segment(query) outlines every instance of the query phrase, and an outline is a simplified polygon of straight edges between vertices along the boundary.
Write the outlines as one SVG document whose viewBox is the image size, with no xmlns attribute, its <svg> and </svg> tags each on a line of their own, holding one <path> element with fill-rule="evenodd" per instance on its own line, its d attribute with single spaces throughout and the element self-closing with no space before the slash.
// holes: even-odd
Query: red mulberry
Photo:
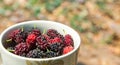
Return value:
<svg viewBox="0 0 120 65">
<path fill-rule="evenodd" d="M 46 35 L 42 35 L 38 37 L 37 37 L 36 41 L 37 40 L 36 46 L 41 49 L 43 50 L 47 49 L 48 45 L 49 45 L 48 42 L 49 37 Z"/>
<path fill-rule="evenodd" d="M 17 55 L 23 55 L 23 53 L 27 53 L 29 50 L 28 45 L 27 47 L 26 43 L 19 43 L 19 44 L 15 46 L 15 51 L 13 52 Z"/>
</svg>

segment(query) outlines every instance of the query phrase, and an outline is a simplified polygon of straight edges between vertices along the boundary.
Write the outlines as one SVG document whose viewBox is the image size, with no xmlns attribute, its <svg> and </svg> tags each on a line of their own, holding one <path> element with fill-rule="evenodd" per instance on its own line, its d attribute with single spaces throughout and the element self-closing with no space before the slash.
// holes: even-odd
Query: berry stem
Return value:
<svg viewBox="0 0 120 65">
<path fill-rule="evenodd" d="M 34 23 L 34 29 L 38 28 L 37 27 Z"/>
<path fill-rule="evenodd" d="M 47 52 L 50 52 L 49 48 L 48 50 L 47 48 Z"/>
<path fill-rule="evenodd" d="M 23 33 L 24 29 L 23 26 L 21 26 L 21 30 Z"/>
<path fill-rule="evenodd" d="M 12 39 L 8 39 L 8 40 L 5 41 L 8 42 L 12 41 Z"/>
<path fill-rule="evenodd" d="M 65 30 L 63 29 L 64 34 L 67 34 Z"/>
<path fill-rule="evenodd" d="M 45 34 L 46 33 L 46 29 L 44 29 L 42 34 Z"/>
<path fill-rule="evenodd" d="M 6 49 L 10 52 L 14 52 L 16 50 L 8 49 L 10 48 Z"/>
</svg>

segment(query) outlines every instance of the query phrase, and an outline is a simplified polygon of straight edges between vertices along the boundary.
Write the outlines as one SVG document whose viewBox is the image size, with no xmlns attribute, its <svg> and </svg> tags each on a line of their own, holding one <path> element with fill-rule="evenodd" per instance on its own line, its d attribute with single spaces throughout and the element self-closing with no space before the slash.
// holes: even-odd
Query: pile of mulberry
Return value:
<svg viewBox="0 0 120 65">
<path fill-rule="evenodd" d="M 66 34 L 64 35 L 60 34 L 57 30 L 53 29 L 49 29 L 45 32 L 44 33 L 40 31 L 43 31 L 37 28 L 31 28 L 30 30 L 18 29 L 14 30 L 8 34 L 8 39 L 7 37 L 6 43 L 8 47 L 5 48 L 10 50 L 8 50 L 8 51 L 14 54 L 25 57 L 32 58 L 48 58 L 60 56 L 68 53 L 74 49 L 74 42 L 72 36 L 70 34 Z"/>
</svg>

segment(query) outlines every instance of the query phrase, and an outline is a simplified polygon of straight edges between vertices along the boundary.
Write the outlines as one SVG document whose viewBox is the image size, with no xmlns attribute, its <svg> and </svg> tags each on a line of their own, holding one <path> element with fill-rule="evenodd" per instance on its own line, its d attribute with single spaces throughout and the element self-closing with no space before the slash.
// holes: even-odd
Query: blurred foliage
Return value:
<svg viewBox="0 0 120 65">
<path fill-rule="evenodd" d="M 8 19 L 13 21 L 18 22 L 25 20 L 38 19 L 44 19 L 57 21 L 62 22 L 64 23 L 69 22 L 68 26 L 69 25 L 75 29 L 82 34 L 86 34 L 91 33 L 93 34 L 93 37 L 98 34 L 104 35 L 104 33 L 100 33 L 101 31 L 112 32 L 107 30 L 111 29 L 105 26 L 107 25 L 103 25 L 106 24 L 102 19 L 105 17 L 109 17 L 105 19 L 111 18 L 116 19 L 118 18 L 119 20 L 119 16 L 115 16 L 116 14 L 111 11 L 115 8 L 112 9 L 113 4 L 117 2 L 114 0 L 22 0 L 14 1 L 11 3 L 12 0 L 0 0 L 0 15 L 3 16 L 8 17 Z M 103 40 L 104 39 L 100 39 L 100 41 L 107 41 L 104 43 L 110 44 L 113 39 L 111 35 L 113 34 L 111 33 L 107 35 L 111 37 L 108 38 Z M 13 17 L 15 16 L 16 18 Z M 116 9 L 115 11 L 117 11 Z"/>
<path fill-rule="evenodd" d="M 40 8 L 38 7 L 37 6 L 34 10 L 34 16 L 38 17 L 36 16 L 38 16 L 40 12 Z"/>
<path fill-rule="evenodd" d="M 6 10 L 1 8 L 0 10 L 0 14 L 3 15 L 4 15 L 4 14 Z"/>
<path fill-rule="evenodd" d="M 101 10 L 105 10 L 106 8 L 105 0 L 99 0 L 96 2 L 97 4 Z"/>
<path fill-rule="evenodd" d="M 112 16 L 110 8 L 109 10 L 107 6 L 106 0 L 98 0 L 96 3 L 100 10 L 107 14 L 107 15 Z"/>
<path fill-rule="evenodd" d="M 46 2 L 45 7 L 48 12 L 52 12 L 53 10 L 59 6 L 60 6 L 60 5 L 62 2 L 62 0 L 56 0 L 52 1 L 50 0 L 46 0 Z"/>
</svg>

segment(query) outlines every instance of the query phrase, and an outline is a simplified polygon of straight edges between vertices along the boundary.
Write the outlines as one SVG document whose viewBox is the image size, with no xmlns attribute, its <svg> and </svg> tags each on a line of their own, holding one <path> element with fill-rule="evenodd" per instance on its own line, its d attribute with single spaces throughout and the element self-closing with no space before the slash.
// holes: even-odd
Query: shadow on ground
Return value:
<svg viewBox="0 0 120 65">
<path fill-rule="evenodd" d="M 81 62 L 78 62 L 77 65 L 87 65 Z"/>
</svg>

